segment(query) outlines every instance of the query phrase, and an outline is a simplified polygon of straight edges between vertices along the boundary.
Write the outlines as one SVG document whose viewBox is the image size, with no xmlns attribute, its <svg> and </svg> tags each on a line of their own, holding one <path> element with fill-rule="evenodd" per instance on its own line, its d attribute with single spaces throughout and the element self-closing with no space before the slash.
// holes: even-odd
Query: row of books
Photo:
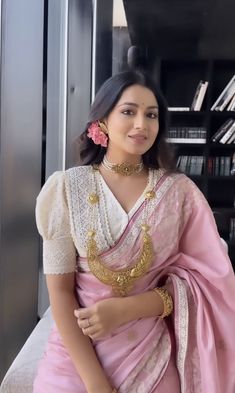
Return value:
<svg viewBox="0 0 235 393">
<path fill-rule="evenodd" d="M 168 133 L 168 137 L 167 141 L 170 143 L 206 143 L 206 128 L 204 127 L 171 127 Z"/>
<path fill-rule="evenodd" d="M 233 173 L 231 173 L 232 165 L 232 157 L 230 156 L 218 156 L 214 157 L 209 157 L 207 163 L 207 171 L 208 175 L 221 176 L 229 176 Z"/>
<path fill-rule="evenodd" d="M 224 144 L 228 144 L 235 143 L 235 120 L 231 118 L 229 118 L 223 123 L 212 137 L 212 141 L 214 142 L 218 142 Z"/>
<path fill-rule="evenodd" d="M 228 111 L 235 111 L 235 73 L 225 87 L 219 96 L 211 107 L 211 111 L 222 111 L 225 109 Z M 203 103 L 208 86 L 209 82 L 208 81 L 200 80 L 197 86 L 193 99 L 192 103 L 190 107 L 169 107 L 168 110 L 171 111 L 200 111 Z"/>
<path fill-rule="evenodd" d="M 235 241 L 235 218 L 233 217 L 230 218 L 229 229 L 229 240 L 233 241 L 234 239 Z"/>
<path fill-rule="evenodd" d="M 192 175 L 201 175 L 203 171 L 204 160 L 204 156 L 186 156 L 182 155 L 184 156 L 179 156 L 177 162 L 177 166 L 179 169 L 181 171 L 187 174 Z"/>
<path fill-rule="evenodd" d="M 218 156 L 208 157 L 207 164 L 207 171 L 208 175 L 217 176 L 226 176 L 235 175 L 235 153 L 231 156 Z M 182 155 L 178 157 L 177 163 L 177 167 L 181 171 L 187 174 L 192 175 L 202 175 L 205 163 L 205 156 L 194 156 Z"/>
</svg>

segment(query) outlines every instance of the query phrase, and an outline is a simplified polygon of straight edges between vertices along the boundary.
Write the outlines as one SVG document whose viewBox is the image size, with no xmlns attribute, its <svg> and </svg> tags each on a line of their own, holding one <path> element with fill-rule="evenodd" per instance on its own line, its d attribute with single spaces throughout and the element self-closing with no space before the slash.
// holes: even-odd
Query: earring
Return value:
<svg viewBox="0 0 235 393">
<path fill-rule="evenodd" d="M 108 133 L 108 131 L 104 123 L 98 122 L 100 121 L 94 121 L 96 122 L 92 122 L 88 129 L 88 133 L 87 134 L 88 138 L 91 138 L 95 144 L 99 145 L 99 144 L 104 147 L 107 147 L 108 143 L 108 138 L 106 134 Z"/>
<path fill-rule="evenodd" d="M 104 134 L 108 134 L 108 130 L 105 124 L 105 123 L 99 121 L 98 123 L 101 129 Z"/>
</svg>

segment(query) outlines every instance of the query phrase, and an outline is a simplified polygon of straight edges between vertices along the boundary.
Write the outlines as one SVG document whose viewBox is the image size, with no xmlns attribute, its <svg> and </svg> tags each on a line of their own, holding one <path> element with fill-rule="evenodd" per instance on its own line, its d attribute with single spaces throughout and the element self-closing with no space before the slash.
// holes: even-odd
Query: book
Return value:
<svg viewBox="0 0 235 393">
<path fill-rule="evenodd" d="M 213 175 L 213 159 L 212 157 L 208 157 L 207 166 L 207 171 L 208 175 Z"/>
<path fill-rule="evenodd" d="M 235 94 L 234 94 L 227 108 L 227 111 L 234 111 L 235 109 Z"/>
<path fill-rule="evenodd" d="M 204 158 L 203 156 L 196 156 L 196 163 L 194 173 L 194 175 L 201 175 L 203 170 Z"/>
<path fill-rule="evenodd" d="M 214 163 L 214 175 L 217 176 L 218 176 L 220 171 L 219 168 L 220 162 L 219 164 L 220 157 L 215 157 L 214 160 L 215 160 Z"/>
<path fill-rule="evenodd" d="M 232 104 L 230 108 L 230 111 L 235 111 L 235 94 L 232 100 Z"/>
<path fill-rule="evenodd" d="M 233 75 L 229 82 L 225 87 L 222 92 L 214 103 L 211 108 L 211 111 L 215 110 L 218 111 L 222 111 L 226 106 L 229 102 L 233 96 L 235 92 L 235 75 Z"/>
<path fill-rule="evenodd" d="M 230 119 L 227 119 L 225 123 L 223 123 L 212 137 L 212 141 L 215 142 L 219 141 L 219 140 L 227 131 L 231 126 L 233 124 L 234 120 L 232 118 L 228 118 Z"/>
<path fill-rule="evenodd" d="M 225 144 L 234 133 L 235 131 L 235 120 L 233 123 L 226 132 L 223 136 L 219 141 L 219 143 Z"/>
<path fill-rule="evenodd" d="M 180 164 L 179 168 L 182 172 L 186 172 L 186 171 L 188 156 L 181 156 Z"/>
<path fill-rule="evenodd" d="M 234 132 L 227 142 L 227 144 L 232 144 L 230 143 L 235 142 L 235 132 Z"/>
<path fill-rule="evenodd" d="M 229 238 L 230 240 L 234 240 L 235 238 L 235 218 L 231 217 L 230 219 L 229 228 Z"/>
<path fill-rule="evenodd" d="M 200 111 L 202 106 L 203 101 L 205 96 L 208 85 L 208 81 L 206 81 L 202 83 L 200 87 L 199 93 L 197 98 L 193 109 L 192 110 L 196 111 Z"/>
<path fill-rule="evenodd" d="M 231 161 L 231 157 L 230 156 L 226 156 L 225 159 L 225 163 L 224 174 L 225 176 L 229 176 L 230 174 Z"/>
<path fill-rule="evenodd" d="M 219 159 L 219 175 L 221 176 L 225 175 L 225 157 L 223 156 L 222 155 Z"/>
<path fill-rule="evenodd" d="M 235 175 L 235 153 L 233 153 L 232 162 L 232 166 L 230 172 L 231 175 Z"/>
<path fill-rule="evenodd" d="M 200 80 L 197 86 L 193 99 L 191 106 L 191 110 L 194 111 L 195 109 L 196 103 L 198 99 L 199 94 L 202 86 L 204 82 L 201 80 Z"/>
</svg>

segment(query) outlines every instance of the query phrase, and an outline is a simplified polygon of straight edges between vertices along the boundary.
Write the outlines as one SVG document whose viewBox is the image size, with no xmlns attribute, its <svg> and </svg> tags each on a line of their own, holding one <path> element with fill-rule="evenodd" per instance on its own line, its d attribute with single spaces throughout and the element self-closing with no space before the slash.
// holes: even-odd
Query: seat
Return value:
<svg viewBox="0 0 235 393">
<path fill-rule="evenodd" d="M 53 322 L 50 308 L 48 308 L 41 319 L 38 323 L 15 359 L 8 370 L 4 378 L 0 387 L 0 393 L 32 393 L 33 389 L 33 383 L 34 379 L 37 369 L 38 364 L 43 354 Z"/>
</svg>

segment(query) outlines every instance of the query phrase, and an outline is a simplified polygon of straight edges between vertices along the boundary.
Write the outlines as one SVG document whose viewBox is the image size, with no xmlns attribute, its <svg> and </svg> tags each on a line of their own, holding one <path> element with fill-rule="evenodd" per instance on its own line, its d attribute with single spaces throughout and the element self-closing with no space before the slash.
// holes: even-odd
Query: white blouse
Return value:
<svg viewBox="0 0 235 393">
<path fill-rule="evenodd" d="M 131 218 L 143 202 L 146 190 L 152 188 L 156 181 L 156 176 L 159 176 L 159 171 L 149 171 L 149 177 L 147 187 L 137 201 L 129 213 L 126 213 L 106 183 L 99 171 L 93 171 L 90 165 L 72 168 L 66 171 L 56 172 L 50 176 L 44 185 L 37 199 L 36 210 L 36 219 L 38 230 L 43 239 L 43 265 L 45 274 L 62 274 L 72 272 L 76 270 L 76 254 L 82 257 L 86 257 L 86 238 L 90 223 L 90 215 L 87 200 L 88 195 L 94 192 L 98 193 L 99 199 L 98 209 L 96 218 L 97 232 L 97 243 L 100 251 L 104 251 L 112 247 L 122 234 Z"/>
</svg>

